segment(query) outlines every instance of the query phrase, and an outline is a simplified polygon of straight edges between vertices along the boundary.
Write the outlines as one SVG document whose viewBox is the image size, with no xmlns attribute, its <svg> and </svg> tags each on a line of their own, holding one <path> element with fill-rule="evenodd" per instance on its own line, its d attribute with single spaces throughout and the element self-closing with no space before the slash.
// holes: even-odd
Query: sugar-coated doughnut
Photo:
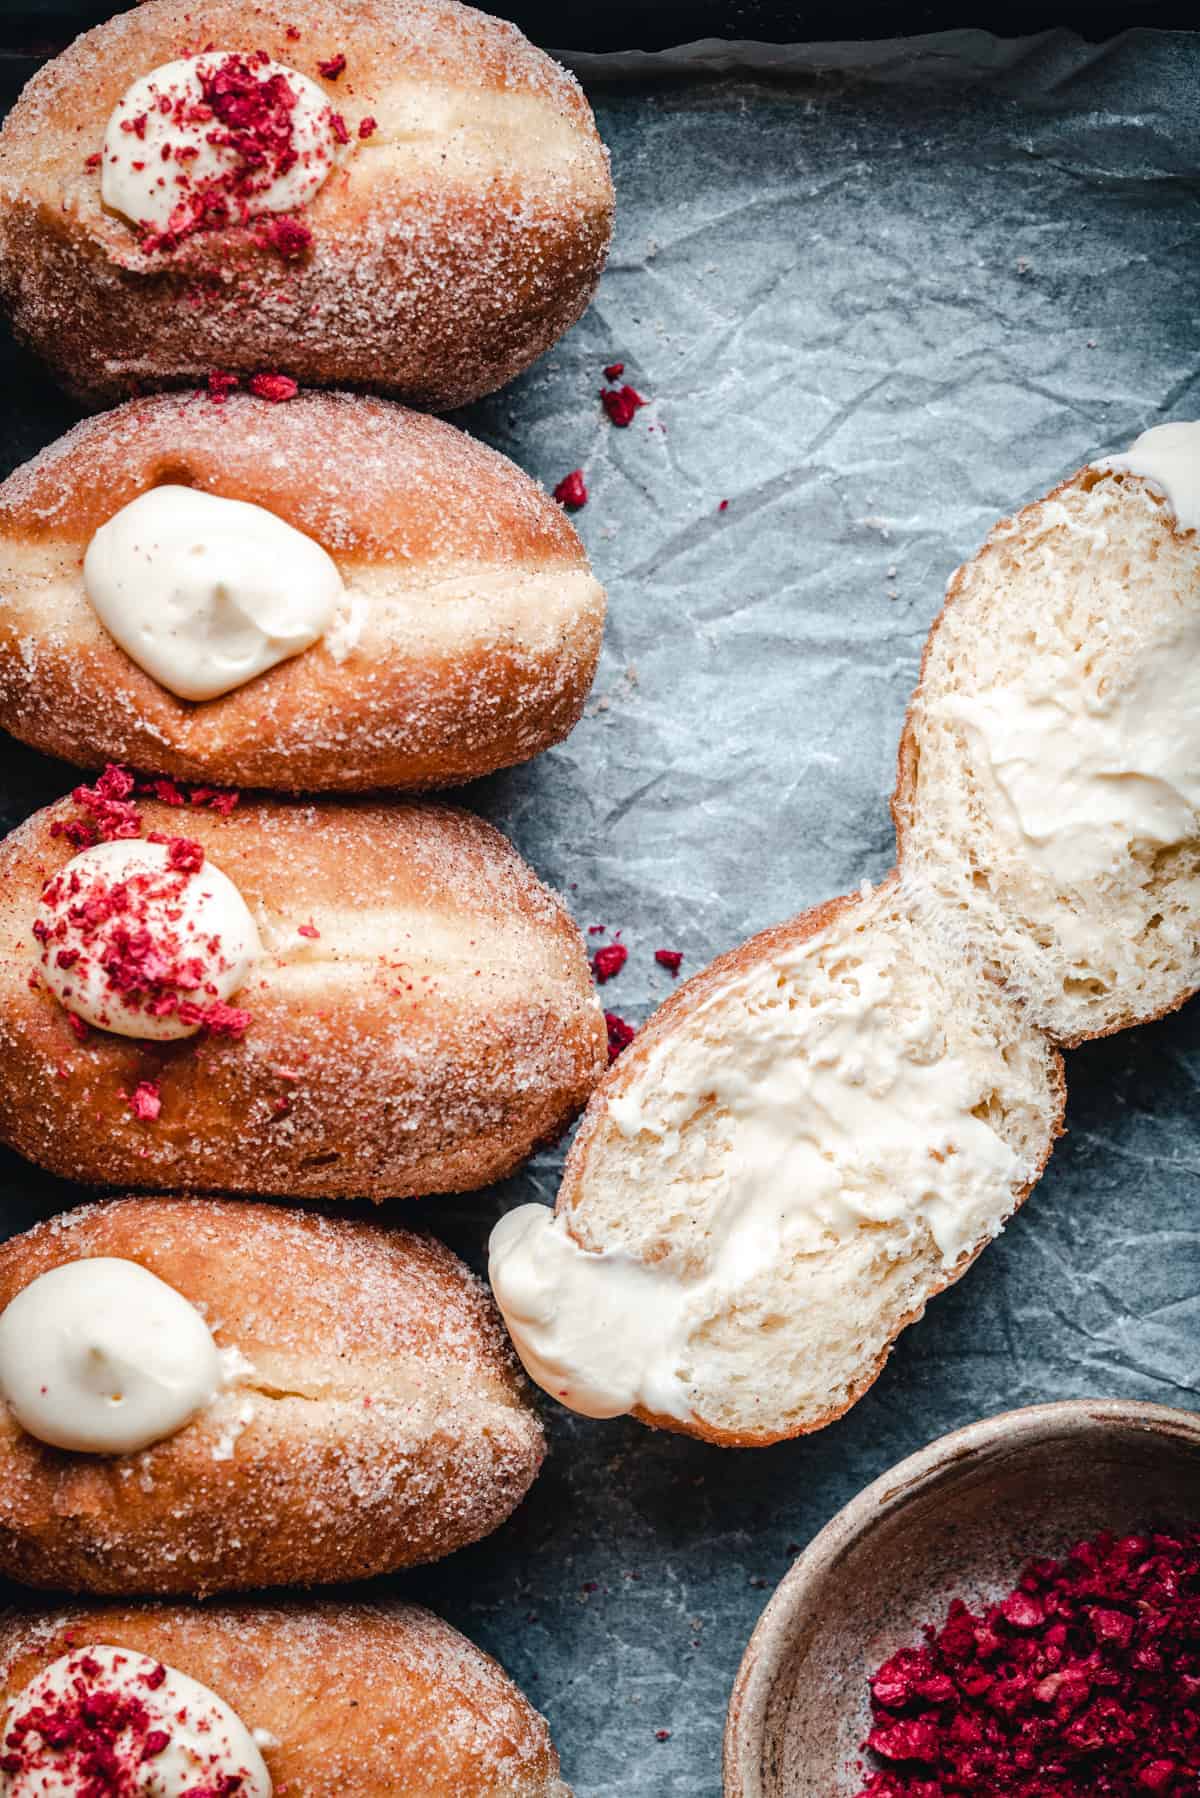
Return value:
<svg viewBox="0 0 1200 1798">
<path fill-rule="evenodd" d="M 496 389 L 542 354 L 584 311 L 608 252 L 613 202 L 607 156 L 578 83 L 508 24 L 448 0 L 149 0 L 85 34 L 35 75 L 0 131 L 0 295 L 18 331 L 75 394 L 100 403 L 151 387 L 192 382 L 214 369 L 286 371 L 307 384 L 379 387 L 427 408 L 449 408 Z"/>
<path fill-rule="evenodd" d="M 0 485 L 0 725 L 39 749 L 93 769 L 112 759 L 198 781 L 323 791 L 447 785 L 526 760 L 568 734 L 582 710 L 598 659 L 606 601 L 564 512 L 509 461 L 441 422 L 366 396 L 303 394 L 284 405 L 233 392 L 222 404 L 198 395 L 150 397 L 86 421 Z M 90 601 L 83 568 L 93 540 L 146 494 L 179 489 L 257 508 L 334 562 L 345 589 L 324 635 L 219 696 L 196 702 L 174 693 L 119 645 Z M 237 517 L 232 579 L 237 580 L 245 527 Z M 187 661 L 194 664 L 200 643 L 187 640 Z M 146 603 L 163 601 L 152 585 Z"/>
<path fill-rule="evenodd" d="M 542 1459 L 542 1434 L 493 1306 L 480 1283 L 444 1246 L 409 1232 L 267 1205 L 208 1199 L 145 1197 L 104 1201 L 41 1224 L 0 1246 L 0 1330 L 16 1298 L 61 1271 L 121 1265 L 177 1294 L 224 1361 L 216 1391 L 177 1429 L 134 1453 L 91 1453 L 47 1446 L 0 1399 L 0 1570 L 9 1578 L 52 1589 L 118 1594 L 188 1594 L 345 1581 L 437 1558 L 497 1528 L 529 1488 Z M 147 1339 L 141 1365 L 121 1365 L 121 1350 L 136 1338 L 140 1314 L 105 1319 L 85 1285 L 60 1327 L 76 1366 L 25 1322 L 17 1356 L 32 1377 L 51 1364 L 84 1412 L 119 1411 L 96 1387 L 96 1362 L 106 1354 L 129 1381 L 168 1373 L 163 1334 Z"/>
<path fill-rule="evenodd" d="M 25 1723 L 46 1673 L 65 1662 L 50 1715 L 62 1724 L 58 1754 L 47 1753 L 38 1731 L 21 1728 L 4 1781 L 8 1798 L 39 1798 L 49 1768 L 62 1797 L 96 1790 L 81 1770 L 85 1747 L 113 1745 L 118 1763 L 137 1759 L 127 1790 L 143 1790 L 146 1764 L 153 1766 L 160 1798 L 219 1791 L 234 1798 L 385 1798 L 570 1798 L 546 1724 L 496 1662 L 443 1621 L 421 1608 L 396 1603 L 299 1604 L 215 1606 L 76 1606 L 0 1619 L 0 1678 L 13 1704 L 7 1724 Z M 160 1700 L 185 1680 L 199 1684 L 189 1711 Z M 223 1727 L 206 1735 L 191 1728 L 192 1712 L 223 1713 Z M 103 1706 L 87 1703 L 96 1690 L 112 1695 Z"/>
<path fill-rule="evenodd" d="M 565 910 L 497 831 L 474 816 L 436 803 L 293 802 L 245 798 L 154 783 L 163 797 L 145 798 L 115 769 L 100 782 L 34 815 L 0 845 L 0 1138 L 51 1171 L 89 1183 L 165 1190 L 220 1190 L 299 1197 L 400 1196 L 481 1186 L 508 1173 L 541 1141 L 553 1138 L 584 1102 L 605 1064 L 605 1031 L 580 934 Z M 221 939 L 190 934 L 211 867 L 231 881 L 256 923 L 260 946 L 243 987 L 225 1003 L 208 974 L 224 955 Z M 88 867 L 86 844 L 97 832 L 123 843 L 135 837 L 165 859 L 161 873 L 106 886 Z M 59 963 L 84 982 L 99 962 L 108 981 L 109 1023 L 94 1029 L 79 1016 Z M 180 1019 L 189 1034 L 175 1040 L 145 1040 L 136 1033 L 139 1019 Z"/>
</svg>

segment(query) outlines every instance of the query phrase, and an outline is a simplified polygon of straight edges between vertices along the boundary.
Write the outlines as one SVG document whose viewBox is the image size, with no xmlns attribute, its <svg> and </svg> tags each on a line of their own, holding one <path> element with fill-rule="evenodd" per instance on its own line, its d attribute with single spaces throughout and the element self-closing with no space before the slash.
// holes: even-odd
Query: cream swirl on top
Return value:
<svg viewBox="0 0 1200 1798">
<path fill-rule="evenodd" d="M 174 1434 L 216 1397 L 227 1368 L 201 1313 L 180 1292 L 141 1265 L 122 1258 L 101 1256 L 64 1263 L 43 1273 L 23 1288 L 0 1314 L 0 1391 L 23 1430 L 52 1447 L 89 1454 L 133 1454 Z"/>
<path fill-rule="evenodd" d="M 4 1754 L 0 1762 L 1 1798 L 152 1798 L 271 1798 L 272 1780 L 252 1732 L 223 1699 L 192 1677 L 130 1649 L 96 1643 L 73 1650 L 44 1668 L 12 1699 L 4 1723 Z"/>
<path fill-rule="evenodd" d="M 166 484 L 150 489 L 115 513 L 92 537 L 84 561 L 84 590 L 101 623 L 126 654 L 159 684 L 186 701 L 205 701 L 230 691 L 319 641 L 333 623 L 345 590 L 336 564 L 319 544 L 265 508 L 180 485 Z"/>
<path fill-rule="evenodd" d="M 99 843 L 73 857 L 43 889 L 32 933 L 40 948 L 41 978 L 74 1018 L 124 1037 L 164 1040 L 187 1037 L 205 1029 L 235 1036 L 246 1026 L 226 1003 L 243 984 L 261 947 L 255 922 L 234 883 L 206 859 L 200 844 L 182 837 L 163 842 L 129 838 Z"/>
<path fill-rule="evenodd" d="M 319 87 L 306 76 L 273 61 L 264 54 L 215 49 L 161 66 L 138 79 L 126 91 L 108 120 L 101 157 L 101 192 L 104 204 L 146 232 L 143 248 L 167 251 L 196 231 L 240 225 L 262 215 L 292 213 L 307 204 L 325 182 L 349 133 Z M 309 242 L 308 229 L 297 224 L 270 239 L 284 255 L 303 253 Z"/>
</svg>

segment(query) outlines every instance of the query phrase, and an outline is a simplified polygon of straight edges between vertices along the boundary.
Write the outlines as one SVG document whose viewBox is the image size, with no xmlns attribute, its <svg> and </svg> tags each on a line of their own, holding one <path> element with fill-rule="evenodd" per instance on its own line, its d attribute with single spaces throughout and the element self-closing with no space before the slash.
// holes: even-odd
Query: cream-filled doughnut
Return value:
<svg viewBox="0 0 1200 1798">
<path fill-rule="evenodd" d="M 110 1769 L 104 1791 L 181 1798 L 218 1793 L 228 1798 L 468 1798 L 570 1798 L 545 1721 L 495 1662 L 439 1618 L 417 1607 L 395 1603 L 281 1604 L 216 1607 L 73 1605 L 42 1613 L 9 1613 L 0 1623 L 0 1677 L 10 1704 L 3 1789 L 8 1798 L 92 1798 L 96 1760 Z"/>
<path fill-rule="evenodd" d="M 51 1170 L 88 1183 L 313 1197 L 396 1196 L 478 1187 L 511 1171 L 539 1142 L 554 1137 L 585 1100 L 605 1064 L 605 1031 L 581 936 L 564 909 L 491 826 L 441 804 L 269 801 L 151 782 L 156 797 L 144 797 L 130 776 L 113 769 L 97 784 L 33 816 L 0 846 L 0 1138 Z M 233 991 L 214 977 L 239 945 L 217 930 L 194 951 L 183 927 L 217 871 L 229 882 L 258 940 Z M 124 848 L 166 850 L 179 896 L 165 910 L 132 879 L 77 878 L 81 863 Z M 161 1041 L 164 1030 L 181 1024 L 190 1034 Z"/>
<path fill-rule="evenodd" d="M 433 409 L 456 406 L 503 385 L 549 347 L 583 313 L 601 271 L 611 235 L 613 196 L 606 152 L 577 81 L 505 23 L 450 0 L 294 0 L 284 9 L 224 0 L 150 0 L 86 33 L 35 75 L 0 131 L 0 295 L 18 331 L 73 392 L 94 402 L 204 378 L 210 370 L 285 371 L 307 384 L 377 387 Z"/>
<path fill-rule="evenodd" d="M 370 397 L 304 393 L 283 404 L 237 393 L 150 397 L 86 421 L 0 485 L 0 725 L 37 748 L 90 768 L 114 759 L 186 779 L 290 790 L 417 788 L 461 782 L 530 758 L 566 736 L 580 716 L 599 658 L 606 598 L 561 507 L 507 460 L 444 423 Z"/>
<path fill-rule="evenodd" d="M 106 1594 L 189 1594 L 346 1581 L 438 1558 L 495 1530 L 523 1497 L 541 1465 L 542 1432 L 494 1308 L 481 1285 L 442 1245 L 402 1230 L 272 1206 L 215 1199 L 144 1197 L 103 1201 L 53 1219 L 0 1246 L 0 1573 L 29 1585 Z"/>
</svg>

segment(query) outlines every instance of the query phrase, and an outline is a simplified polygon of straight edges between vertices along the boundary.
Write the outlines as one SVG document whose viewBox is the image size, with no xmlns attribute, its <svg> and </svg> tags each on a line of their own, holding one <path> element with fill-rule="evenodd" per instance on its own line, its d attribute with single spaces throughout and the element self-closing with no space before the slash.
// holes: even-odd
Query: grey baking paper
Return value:
<svg viewBox="0 0 1200 1798">
<path fill-rule="evenodd" d="M 947 576 L 997 517 L 1151 423 L 1200 413 L 1200 37 L 1131 33 L 1100 49 L 1059 33 L 1003 45 L 977 34 L 813 51 L 705 44 L 666 58 L 579 59 L 613 159 L 620 207 L 613 255 L 595 304 L 571 335 L 527 377 L 459 419 L 549 484 L 582 465 L 591 497 L 577 521 L 612 601 L 603 666 L 586 719 L 562 749 L 466 793 L 570 899 L 580 923 L 622 932 L 631 956 L 604 1000 L 636 1023 L 672 988 L 653 950 L 681 949 L 687 973 L 759 928 L 887 870 L 893 849 L 886 802 L 903 711 Z M 494 1539 L 395 1584 L 439 1610 L 493 1652 L 548 1715 L 578 1798 L 716 1797 L 727 1691 L 754 1620 L 797 1549 L 864 1483 L 939 1433 L 1010 1405 L 1070 1395 L 1130 1395 L 1194 1407 L 1199 1384 L 1200 1005 L 1069 1057 L 1070 1131 L 1025 1210 L 967 1278 L 903 1338 L 879 1384 L 845 1420 L 813 1439 L 740 1455 L 546 1407 L 553 1452 L 528 1502 Z M 561 1157 L 547 1153 L 499 1193 L 391 1207 L 388 1216 L 433 1227 L 480 1266 L 488 1227 L 505 1205 L 554 1195 Z M 8 462 L 48 442 L 72 415 L 32 364 L 6 351 Z M 71 773 L 10 746 L 2 792 L 7 825 L 66 787 Z M 6 1159 L 2 1168 L 11 1229 L 78 1196 Z M 617 359 L 650 402 L 626 431 L 608 425 L 597 402 L 602 366 Z"/>
</svg>

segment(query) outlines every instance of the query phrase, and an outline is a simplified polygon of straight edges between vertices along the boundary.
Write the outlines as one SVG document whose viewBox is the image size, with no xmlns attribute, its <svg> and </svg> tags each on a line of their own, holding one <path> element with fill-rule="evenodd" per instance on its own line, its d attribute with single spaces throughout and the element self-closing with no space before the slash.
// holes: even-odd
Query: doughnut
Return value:
<svg viewBox="0 0 1200 1798">
<path fill-rule="evenodd" d="M 401 1603 L 79 1606 L 0 1618 L 0 1672 L 7 1695 L 5 1798 L 46 1798 L 151 1791 L 159 1798 L 272 1798 L 454 1798 L 570 1798 L 546 1724 L 496 1662 L 431 1612 Z M 89 1754 L 108 1767 L 108 1782 L 98 1787 L 87 1771 Z M 54 1747 L 36 1725 L 53 1730 Z"/>
<path fill-rule="evenodd" d="M 606 1061 L 605 1029 L 579 929 L 499 832 L 472 815 L 435 802 L 289 801 L 143 781 L 115 768 L 29 819 L 0 844 L 0 1139 L 50 1171 L 89 1184 L 163 1190 L 240 1192 L 301 1198 L 394 1197 L 478 1187 L 505 1176 L 541 1142 L 555 1138 L 587 1098 Z M 215 875 L 230 904 L 213 929 Z"/>
<path fill-rule="evenodd" d="M 132 402 L 82 424 L 0 485 L 0 725 L 34 747 L 89 769 L 114 760 L 197 782 L 320 791 L 446 786 L 526 760 L 565 737 L 580 715 L 597 666 L 606 603 L 578 537 L 559 507 L 507 460 L 441 422 L 370 397 L 304 393 L 282 405 L 236 391 L 224 397 L 165 395 Z"/>
<path fill-rule="evenodd" d="M 821 1429 L 843 1414 L 877 1379 L 900 1332 L 922 1315 L 928 1301 L 963 1275 L 1036 1185 L 1060 1132 L 1066 1094 L 1061 1058 L 1009 993 L 923 928 L 895 875 L 751 938 L 678 988 L 620 1056 L 593 1095 L 568 1156 L 555 1210 L 533 1203 L 508 1211 L 491 1234 L 490 1273 L 498 1303 L 528 1373 L 562 1403 L 588 1416 L 631 1413 L 645 1423 L 725 1446 L 756 1447 Z"/>
<path fill-rule="evenodd" d="M 380 1225 L 248 1202 L 154 1196 L 112 1199 L 40 1224 L 0 1248 L 0 1572 L 27 1585 L 100 1594 L 193 1595 L 364 1578 L 442 1556 L 496 1529 L 527 1491 L 542 1461 L 542 1434 L 496 1314 L 479 1281 L 440 1243 Z"/>
<path fill-rule="evenodd" d="M 0 296 L 19 338 L 40 354 L 69 391 L 92 404 L 204 378 L 210 370 L 286 372 L 306 385 L 371 386 L 435 411 L 460 405 L 502 386 L 549 348 L 586 308 L 606 258 L 614 204 L 607 156 L 578 83 L 507 24 L 449 0 L 150 0 L 86 33 L 34 76 L 0 131 Z"/>
<path fill-rule="evenodd" d="M 981 550 L 950 579 L 945 606 L 930 635 L 901 743 L 893 808 L 903 875 L 939 930 L 1007 982 L 1050 1036 L 1066 1047 L 1150 1020 L 1182 1005 L 1200 986 L 1200 735 L 1192 676 L 1200 646 L 1200 421 L 1151 427 L 1120 455 L 1099 458 L 991 532 Z"/>
</svg>

